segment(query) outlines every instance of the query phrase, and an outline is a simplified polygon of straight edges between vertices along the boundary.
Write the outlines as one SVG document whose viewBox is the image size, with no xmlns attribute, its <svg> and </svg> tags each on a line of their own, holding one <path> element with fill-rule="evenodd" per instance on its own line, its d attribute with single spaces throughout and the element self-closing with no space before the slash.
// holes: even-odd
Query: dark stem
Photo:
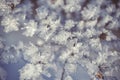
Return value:
<svg viewBox="0 0 120 80">
<path fill-rule="evenodd" d="M 67 64 L 67 59 L 66 59 L 63 66 L 63 70 L 61 75 L 61 79 L 59 80 L 64 80 L 65 68 L 66 62 Z"/>
</svg>

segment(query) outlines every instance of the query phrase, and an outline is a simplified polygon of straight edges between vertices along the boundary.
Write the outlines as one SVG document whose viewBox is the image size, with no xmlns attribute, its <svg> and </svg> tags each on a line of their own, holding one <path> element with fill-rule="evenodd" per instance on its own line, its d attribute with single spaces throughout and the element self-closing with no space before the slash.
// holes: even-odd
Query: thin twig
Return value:
<svg viewBox="0 0 120 80">
<path fill-rule="evenodd" d="M 67 59 L 66 59 L 63 66 L 63 70 L 61 75 L 61 79 L 59 80 L 63 80 L 64 78 L 65 70 L 65 66 L 67 62 Z"/>
</svg>

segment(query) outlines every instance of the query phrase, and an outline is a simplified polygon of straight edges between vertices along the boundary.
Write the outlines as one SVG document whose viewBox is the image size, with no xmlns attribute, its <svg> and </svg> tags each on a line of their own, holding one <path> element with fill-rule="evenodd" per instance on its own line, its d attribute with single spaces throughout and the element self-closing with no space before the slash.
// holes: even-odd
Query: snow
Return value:
<svg viewBox="0 0 120 80">
<path fill-rule="evenodd" d="M 1 66 L 0 69 L 0 79 L 2 80 L 6 80 L 7 73 L 6 72 Z"/>
</svg>

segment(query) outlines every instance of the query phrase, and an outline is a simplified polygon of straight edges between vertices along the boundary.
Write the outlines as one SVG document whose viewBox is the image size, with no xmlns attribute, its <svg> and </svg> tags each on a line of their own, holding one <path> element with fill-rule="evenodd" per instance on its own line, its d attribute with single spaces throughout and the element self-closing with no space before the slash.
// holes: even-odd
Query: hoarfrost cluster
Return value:
<svg viewBox="0 0 120 80">
<path fill-rule="evenodd" d="M 120 0 L 0 0 L 0 64 L 13 64 L 18 63 L 22 59 L 27 63 L 18 70 L 20 75 L 18 80 L 81 80 L 79 76 L 81 71 L 80 67 L 81 65 L 88 74 L 90 78 L 87 79 L 85 75 L 83 79 L 86 80 L 119 80 L 120 78 L 119 73 L 120 75 Z M 7 73 L 4 67 L 0 66 L 0 80 L 6 80 L 7 76 Z"/>
</svg>

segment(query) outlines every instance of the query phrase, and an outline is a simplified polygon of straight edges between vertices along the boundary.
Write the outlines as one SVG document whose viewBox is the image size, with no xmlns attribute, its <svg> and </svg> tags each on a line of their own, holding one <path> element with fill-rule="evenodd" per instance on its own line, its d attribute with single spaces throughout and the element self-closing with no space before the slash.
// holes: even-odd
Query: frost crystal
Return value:
<svg viewBox="0 0 120 80">
<path fill-rule="evenodd" d="M 83 19 L 88 20 L 96 16 L 98 12 L 98 11 L 97 7 L 96 7 L 92 5 L 88 5 L 88 8 L 84 8 L 84 10 L 80 13 L 82 13 Z"/>
<path fill-rule="evenodd" d="M 73 80 L 70 76 L 66 76 L 68 77 L 65 77 L 65 80 Z"/>
<path fill-rule="evenodd" d="M 40 76 L 42 71 L 42 67 L 40 65 L 26 64 L 20 71 L 21 75 L 20 76 L 20 80 L 31 80 L 29 79 L 35 80 L 39 79 L 39 75 Z"/>
<path fill-rule="evenodd" d="M 7 32 L 18 31 L 19 30 L 18 25 L 19 27 L 19 24 L 15 18 L 14 20 L 14 17 L 10 15 L 7 16 L 6 15 L 2 21 L 1 20 L 1 25 L 4 26 L 4 31 Z"/>
<path fill-rule="evenodd" d="M 31 20 L 26 24 L 24 30 L 25 28 L 25 32 L 23 32 L 23 36 L 24 35 L 28 37 L 32 37 L 34 35 L 37 28 L 37 23 L 32 20 Z"/>
<path fill-rule="evenodd" d="M 71 34 L 67 32 L 63 31 L 61 31 L 51 39 L 54 40 L 56 42 L 61 43 L 59 44 L 63 44 L 67 42 L 67 38 L 70 37 Z"/>
</svg>

